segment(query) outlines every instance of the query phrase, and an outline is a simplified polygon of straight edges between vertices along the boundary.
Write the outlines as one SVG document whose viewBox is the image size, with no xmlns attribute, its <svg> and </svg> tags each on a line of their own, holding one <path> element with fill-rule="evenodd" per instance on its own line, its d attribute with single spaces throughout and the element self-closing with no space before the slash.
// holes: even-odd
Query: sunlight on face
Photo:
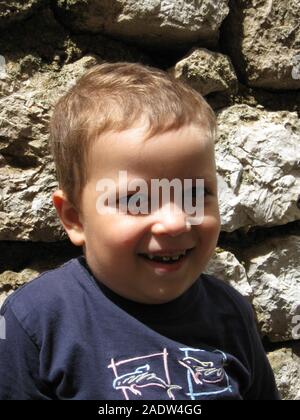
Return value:
<svg viewBox="0 0 300 420">
<path fill-rule="evenodd" d="M 217 196 L 217 184 L 213 145 L 203 129 L 193 125 L 188 125 L 179 129 L 156 135 L 145 141 L 144 132 L 141 127 L 104 135 L 94 146 L 91 155 L 89 168 L 90 174 L 88 182 L 83 191 L 82 213 L 87 261 L 96 278 L 121 296 L 143 303 L 163 303 L 174 299 L 186 291 L 195 281 L 204 269 L 213 253 L 216 245 L 220 229 L 220 220 Z M 149 186 L 153 179 L 180 180 L 183 184 L 185 179 L 204 179 L 205 194 L 204 199 L 204 213 L 202 223 L 195 225 L 188 224 L 188 215 L 182 208 L 177 211 L 161 211 L 160 205 L 155 211 L 151 211 L 146 214 L 115 213 L 99 214 L 96 205 L 99 194 L 96 188 L 98 180 L 109 178 L 119 187 L 119 171 L 127 171 L 127 190 L 129 180 L 140 178 Z M 179 262 L 160 264 L 152 260 L 152 254 L 160 252 L 160 257 L 172 254 L 175 259 L 189 249 L 188 255 L 180 256 Z"/>
</svg>

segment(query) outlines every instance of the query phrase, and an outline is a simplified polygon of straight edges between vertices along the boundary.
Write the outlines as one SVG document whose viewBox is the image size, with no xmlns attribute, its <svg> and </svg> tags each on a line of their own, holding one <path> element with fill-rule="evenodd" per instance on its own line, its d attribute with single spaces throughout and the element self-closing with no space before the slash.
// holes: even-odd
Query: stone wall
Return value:
<svg viewBox="0 0 300 420">
<path fill-rule="evenodd" d="M 218 115 L 219 132 L 216 147 L 222 229 L 217 250 L 206 270 L 230 283 L 249 299 L 256 311 L 258 325 L 271 361 L 282 397 L 286 399 L 300 399 L 300 281 L 299 266 L 300 256 L 299 225 L 300 99 L 300 4 L 298 0 L 39 0 L 17 1 L 3 0 L 0 5 L 0 302 L 11 292 L 43 271 L 58 265 L 81 251 L 69 243 L 57 219 L 51 203 L 51 193 L 56 187 L 54 167 L 47 146 L 49 116 L 54 102 L 88 67 L 103 61 L 136 61 L 164 69 L 187 82 L 206 97 Z"/>
</svg>

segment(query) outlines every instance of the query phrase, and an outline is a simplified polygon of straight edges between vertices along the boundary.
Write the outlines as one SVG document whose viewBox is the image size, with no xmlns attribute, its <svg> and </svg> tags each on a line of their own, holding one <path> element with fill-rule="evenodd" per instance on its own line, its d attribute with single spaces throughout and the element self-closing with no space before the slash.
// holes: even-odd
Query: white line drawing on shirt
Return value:
<svg viewBox="0 0 300 420">
<path fill-rule="evenodd" d="M 177 385 L 172 385 L 168 384 L 154 373 L 150 371 L 150 366 L 151 365 L 147 364 L 139 367 L 134 371 L 118 377 L 114 381 L 112 386 L 116 389 L 120 389 L 124 388 L 129 390 L 136 395 L 142 395 L 142 392 L 137 388 L 142 388 L 150 386 L 157 386 L 166 389 L 169 398 L 174 400 L 175 398 L 172 392 L 175 389 L 181 389 L 181 387 Z"/>
<path fill-rule="evenodd" d="M 213 361 L 202 361 L 196 358 L 188 356 L 179 361 L 180 364 L 185 367 L 189 370 L 196 384 L 200 384 L 202 385 L 205 383 L 215 383 L 222 382 L 225 374 L 223 367 L 216 368 Z"/>
<path fill-rule="evenodd" d="M 166 390 L 167 394 L 170 399 L 175 400 L 174 390 L 182 389 L 182 387 L 171 383 L 167 361 L 168 353 L 165 347 L 162 353 L 156 353 L 124 360 L 117 362 L 113 359 L 111 359 L 111 363 L 107 367 L 113 369 L 115 376 L 113 383 L 113 387 L 122 391 L 126 399 L 129 400 L 129 391 L 136 395 L 142 396 L 142 389 L 151 386 L 160 387 Z M 166 379 L 164 379 L 155 373 L 155 371 L 151 370 L 151 362 L 155 359 L 162 358 L 164 373 Z M 123 365 L 136 364 L 137 361 L 145 362 L 146 359 L 147 363 L 141 366 L 132 368 L 129 372 L 122 375 L 118 373 L 118 369 Z"/>
<path fill-rule="evenodd" d="M 227 363 L 227 357 L 225 353 L 219 350 L 210 351 L 188 347 L 179 349 L 184 353 L 185 357 L 179 360 L 177 362 L 186 368 L 189 393 L 187 395 L 193 400 L 199 399 L 199 397 L 216 395 L 227 392 L 233 393 L 228 376 L 224 368 Z M 201 362 L 198 365 L 197 362 Z"/>
</svg>

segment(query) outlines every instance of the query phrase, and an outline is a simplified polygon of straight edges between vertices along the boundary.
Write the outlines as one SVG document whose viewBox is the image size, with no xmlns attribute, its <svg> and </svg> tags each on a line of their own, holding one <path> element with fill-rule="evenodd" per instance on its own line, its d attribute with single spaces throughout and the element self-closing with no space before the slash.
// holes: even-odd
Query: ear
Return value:
<svg viewBox="0 0 300 420">
<path fill-rule="evenodd" d="M 68 200 L 63 190 L 59 189 L 52 194 L 52 200 L 55 207 L 58 215 L 62 224 L 70 239 L 73 244 L 77 246 L 83 246 L 85 242 L 84 230 L 80 219 L 80 215 L 78 211 Z"/>
</svg>

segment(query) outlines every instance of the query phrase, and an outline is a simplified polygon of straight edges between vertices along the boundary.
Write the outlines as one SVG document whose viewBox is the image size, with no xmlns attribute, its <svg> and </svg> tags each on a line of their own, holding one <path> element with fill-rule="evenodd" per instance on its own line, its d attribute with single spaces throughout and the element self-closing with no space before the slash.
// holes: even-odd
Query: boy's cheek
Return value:
<svg viewBox="0 0 300 420">
<path fill-rule="evenodd" d="M 140 230 L 138 230 L 136 225 L 129 223 L 120 223 L 116 220 L 105 220 L 100 223 L 96 228 L 97 232 L 97 237 L 99 241 L 107 244 L 112 247 L 117 248 L 128 247 L 136 244 L 138 238 L 140 234 Z"/>
<path fill-rule="evenodd" d="M 221 215 L 217 214 L 213 216 L 205 216 L 203 221 L 201 225 L 199 225 L 199 229 L 208 236 L 213 237 L 218 236 L 220 232 L 221 228 L 221 223 L 220 216 Z"/>
</svg>

